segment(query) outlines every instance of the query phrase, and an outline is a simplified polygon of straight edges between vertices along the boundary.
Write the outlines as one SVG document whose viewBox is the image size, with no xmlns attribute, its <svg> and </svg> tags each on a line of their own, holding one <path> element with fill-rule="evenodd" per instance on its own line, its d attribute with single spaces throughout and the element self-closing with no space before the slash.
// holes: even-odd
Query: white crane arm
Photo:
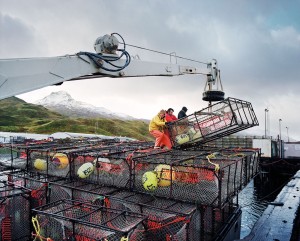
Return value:
<svg viewBox="0 0 300 241">
<path fill-rule="evenodd" d="M 94 46 L 97 53 L 81 52 L 74 55 L 69 55 L 57 57 L 9 59 L 0 59 L 0 100 L 9 97 L 32 91 L 41 88 L 53 85 L 57 85 L 66 81 L 91 78 L 108 77 L 120 78 L 129 77 L 158 76 L 174 76 L 186 74 L 202 74 L 208 76 L 207 80 L 210 85 L 214 83 L 218 76 L 218 72 L 216 60 L 214 60 L 206 66 L 209 68 L 201 69 L 195 67 L 183 66 L 176 64 L 169 64 L 148 62 L 132 59 L 125 49 L 125 43 L 122 37 L 115 33 L 110 35 L 106 35 L 97 39 Z M 123 41 L 124 49 L 118 49 L 118 44 L 120 43 L 114 35 L 118 35 Z M 117 51 L 121 52 L 120 57 L 117 53 Z"/>
<path fill-rule="evenodd" d="M 160 63 L 146 62 L 139 60 L 132 60 L 128 66 L 122 70 L 114 72 L 108 71 L 97 67 L 87 56 L 69 55 L 65 56 L 44 58 L 8 59 L 0 59 L 0 99 L 2 99 L 52 85 L 59 84 L 65 81 L 79 79 L 107 77 L 131 77 L 154 76 L 174 76 L 186 74 L 209 74 L 209 69 L 204 69 L 200 70 L 193 67 L 183 66 L 172 64 L 164 64 Z M 115 62 L 116 65 L 123 66 L 125 61 L 126 60 L 120 59 Z M 107 63 L 103 62 L 103 67 L 109 67 Z"/>
</svg>

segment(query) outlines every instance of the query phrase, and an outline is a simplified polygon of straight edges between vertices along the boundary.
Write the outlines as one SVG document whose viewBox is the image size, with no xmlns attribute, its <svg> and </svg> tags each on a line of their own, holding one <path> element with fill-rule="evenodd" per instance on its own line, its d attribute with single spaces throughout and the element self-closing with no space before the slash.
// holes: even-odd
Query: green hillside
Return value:
<svg viewBox="0 0 300 241">
<path fill-rule="evenodd" d="M 127 121 L 112 119 L 105 119 L 99 118 L 95 119 L 73 118 L 66 117 L 45 108 L 41 106 L 28 103 L 16 97 L 12 97 L 0 101 L 0 131 L 10 132 L 25 132 L 43 134 L 49 134 L 57 132 L 69 132 L 93 134 L 99 134 L 111 136 L 125 136 L 142 140 L 153 140 L 153 139 L 148 132 L 148 123 L 139 120 Z"/>
</svg>

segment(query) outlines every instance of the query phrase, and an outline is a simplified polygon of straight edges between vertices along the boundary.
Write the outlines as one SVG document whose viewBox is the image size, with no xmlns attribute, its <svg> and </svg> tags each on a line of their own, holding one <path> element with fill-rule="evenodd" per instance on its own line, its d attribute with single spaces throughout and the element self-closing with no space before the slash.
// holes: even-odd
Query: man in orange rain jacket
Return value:
<svg viewBox="0 0 300 241">
<path fill-rule="evenodd" d="M 172 113 L 174 113 L 174 109 L 170 108 L 166 111 L 165 118 L 167 122 L 169 122 L 177 120 L 177 117 Z"/>
<path fill-rule="evenodd" d="M 161 110 L 156 116 L 154 116 L 150 122 L 149 126 L 149 130 L 150 134 L 156 138 L 154 148 L 156 149 L 163 148 L 164 146 L 169 149 L 173 148 L 171 142 L 169 138 L 164 132 L 164 128 L 166 124 L 165 115 L 166 111 L 165 110 Z"/>
</svg>

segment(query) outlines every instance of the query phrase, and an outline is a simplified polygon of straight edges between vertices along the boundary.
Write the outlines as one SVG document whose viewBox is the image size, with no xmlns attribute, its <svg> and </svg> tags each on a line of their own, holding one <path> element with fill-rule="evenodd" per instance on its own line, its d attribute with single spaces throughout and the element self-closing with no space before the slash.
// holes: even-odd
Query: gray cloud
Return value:
<svg viewBox="0 0 300 241">
<path fill-rule="evenodd" d="M 172 0 L 168 1 L 152 0 L 145 1 L 131 0 L 98 1 L 68 0 L 64 1 L 52 0 L 29 0 L 25 1 L 9 0 L 2 0 L 1 17 L 0 57 L 11 57 L 51 56 L 75 53 L 81 51 L 93 51 L 93 42 L 99 36 L 113 32 L 121 33 L 127 43 L 170 53 L 175 51 L 177 55 L 206 62 L 214 58 L 218 60 L 226 95 L 247 100 L 253 103 L 262 128 L 264 128 L 264 108 L 270 107 L 271 128 L 278 132 L 278 119 L 282 118 L 285 125 L 290 127 L 290 135 L 296 135 L 300 140 L 300 127 L 296 124 L 299 116 L 295 109 L 300 103 L 299 65 L 300 55 L 300 21 L 296 10 L 300 7 L 299 1 L 293 0 L 286 4 L 279 0 L 265 1 L 243 1 L 235 0 L 224 3 L 215 0 L 209 1 L 184 1 Z M 75 98 L 112 109 L 113 111 L 124 112 L 134 116 L 150 118 L 161 108 L 173 107 L 178 110 L 184 105 L 188 105 L 190 111 L 201 109 L 206 105 L 201 99 L 204 83 L 203 76 L 185 76 L 170 78 L 161 77 L 138 79 L 109 79 L 91 80 L 68 83 L 56 88 L 55 90 L 65 89 Z M 129 47 L 128 51 L 133 55 L 138 54 L 142 60 L 169 61 L 168 56 L 160 56 Z M 47 92 L 47 88 L 23 97 L 29 100 Z M 183 65 L 185 61 L 178 60 Z M 196 67 L 206 67 L 201 64 Z M 189 65 L 195 65 L 189 61 Z"/>
</svg>

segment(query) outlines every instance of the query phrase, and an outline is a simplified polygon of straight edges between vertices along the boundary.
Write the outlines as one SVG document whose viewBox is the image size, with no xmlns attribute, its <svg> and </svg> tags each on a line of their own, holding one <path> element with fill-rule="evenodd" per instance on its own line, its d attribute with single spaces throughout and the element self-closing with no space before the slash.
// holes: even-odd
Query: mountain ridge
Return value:
<svg viewBox="0 0 300 241">
<path fill-rule="evenodd" d="M 34 104 L 43 106 L 48 109 L 56 112 L 62 115 L 70 117 L 85 118 L 101 118 L 114 119 L 129 120 L 133 120 L 138 119 L 133 117 L 126 114 L 122 113 L 113 112 L 106 108 L 102 107 L 98 107 L 84 102 L 78 101 L 72 98 L 70 94 L 65 91 L 60 91 L 56 92 L 53 92 L 44 98 L 34 102 Z"/>
<path fill-rule="evenodd" d="M 7 132 L 18 132 L 42 134 L 51 134 L 57 132 L 71 132 L 75 133 L 98 134 L 109 136 L 120 136 L 134 138 L 140 140 L 153 140 L 148 131 L 148 122 L 139 119 L 131 120 L 127 120 L 103 118 L 82 118 L 68 117 L 52 111 L 40 105 L 28 103 L 23 100 L 16 97 L 10 97 L 0 101 L 0 131 Z"/>
</svg>

